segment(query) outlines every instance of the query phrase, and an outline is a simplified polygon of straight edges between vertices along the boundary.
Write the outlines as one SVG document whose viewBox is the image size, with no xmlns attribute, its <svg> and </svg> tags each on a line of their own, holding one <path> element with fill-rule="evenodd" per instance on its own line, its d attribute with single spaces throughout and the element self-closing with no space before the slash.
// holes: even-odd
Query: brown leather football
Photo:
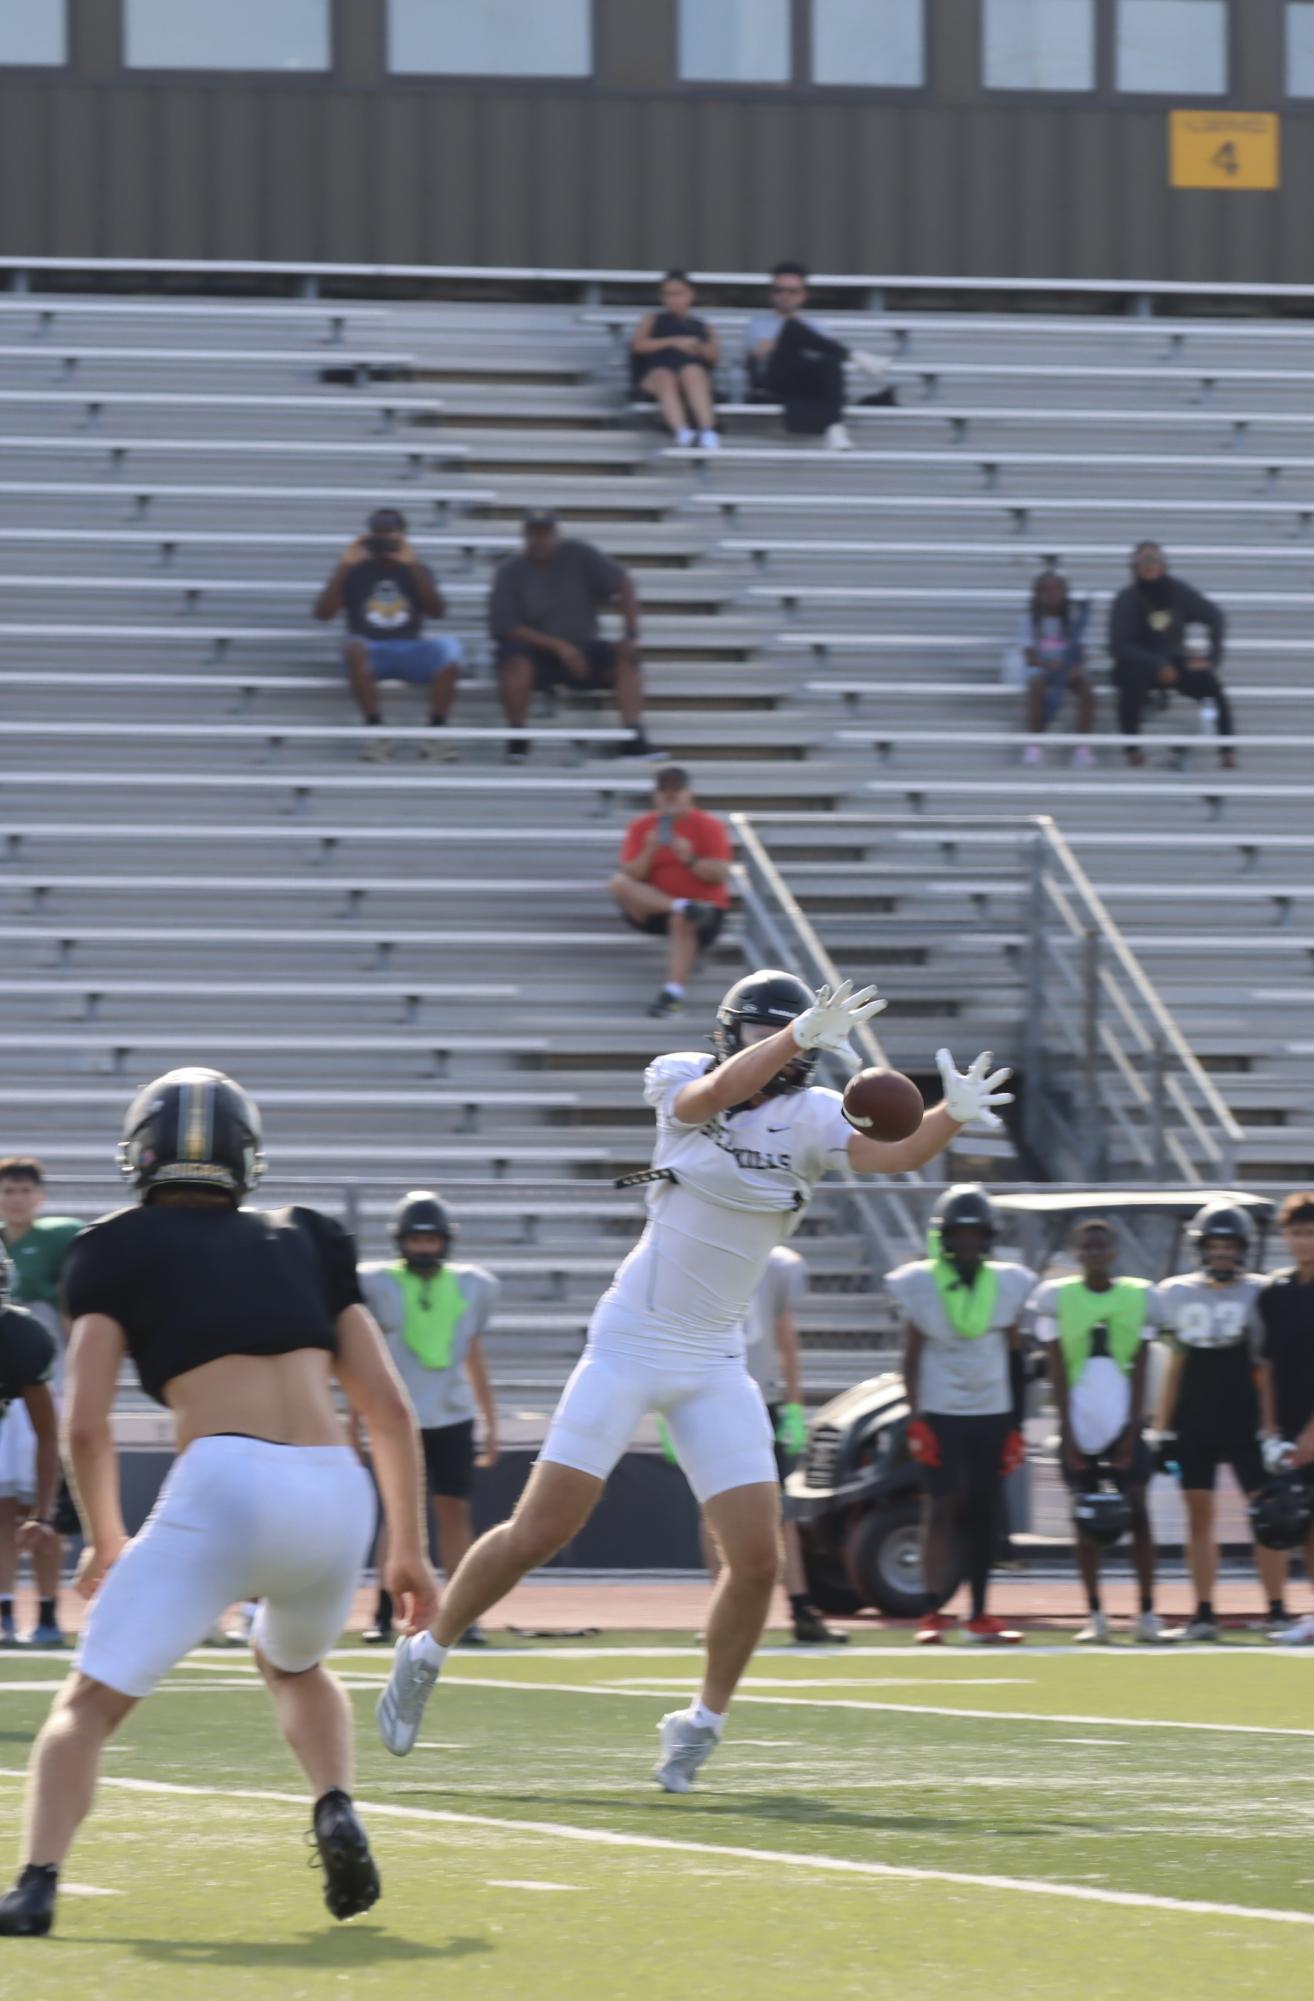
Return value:
<svg viewBox="0 0 1314 2001">
<path fill-rule="evenodd" d="M 917 1131 L 924 1115 L 924 1101 L 916 1083 L 901 1073 L 890 1069 L 870 1068 L 858 1073 L 850 1079 L 843 1095 L 843 1111 L 850 1123 L 863 1135 L 886 1142 L 896 1142 L 907 1138 Z"/>
</svg>

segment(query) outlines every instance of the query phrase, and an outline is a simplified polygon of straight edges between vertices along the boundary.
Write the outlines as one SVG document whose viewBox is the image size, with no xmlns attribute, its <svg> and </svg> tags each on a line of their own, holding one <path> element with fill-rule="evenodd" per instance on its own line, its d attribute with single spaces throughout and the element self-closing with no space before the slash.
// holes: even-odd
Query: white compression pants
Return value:
<svg viewBox="0 0 1314 2001">
<path fill-rule="evenodd" d="M 678 1351 L 658 1361 L 613 1347 L 589 1344 L 571 1375 L 554 1414 L 540 1458 L 607 1479 L 627 1448 L 645 1415 L 658 1412 L 666 1422 L 679 1461 L 700 1504 L 729 1489 L 751 1484 L 778 1482 L 772 1432 L 762 1395 L 739 1355 L 714 1354 L 706 1359 Z"/>
<path fill-rule="evenodd" d="M 201 1642 L 227 1606 L 244 1598 L 260 1600 L 251 1640 L 272 1665 L 291 1674 L 319 1664 L 340 1637 L 375 1533 L 375 1503 L 370 1479 L 348 1446 L 300 1447 L 229 1434 L 195 1440 L 175 1462 L 148 1521 L 110 1572 L 94 1600 L 74 1663 L 82 1673 L 126 1695 L 144 1698 L 180 1659 Z"/>
</svg>

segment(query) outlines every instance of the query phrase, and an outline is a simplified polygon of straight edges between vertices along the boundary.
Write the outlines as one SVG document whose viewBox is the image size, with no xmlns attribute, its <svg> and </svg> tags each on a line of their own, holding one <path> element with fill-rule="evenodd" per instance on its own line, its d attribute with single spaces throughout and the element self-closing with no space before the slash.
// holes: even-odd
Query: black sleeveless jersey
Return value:
<svg viewBox="0 0 1314 2001">
<path fill-rule="evenodd" d="M 338 1223 L 309 1208 L 291 1207 L 279 1211 L 199 1209 L 168 1205 L 133 1207 L 101 1219 L 76 1239 L 63 1272 L 64 1308 L 71 1319 L 93 1313 L 107 1315 L 122 1327 L 143 1391 L 162 1404 L 169 1381 L 209 1362 L 231 1355 L 275 1356 L 306 1348 L 336 1352 L 335 1320 L 348 1306 L 361 1302 L 354 1239 Z"/>
<path fill-rule="evenodd" d="M 55 1368 L 56 1344 L 52 1335 L 35 1315 L 20 1308 L 13 1307 L 0 1311 L 0 1418 L 4 1415 L 10 1401 L 17 1399 L 24 1391 L 49 1379 Z"/>
</svg>

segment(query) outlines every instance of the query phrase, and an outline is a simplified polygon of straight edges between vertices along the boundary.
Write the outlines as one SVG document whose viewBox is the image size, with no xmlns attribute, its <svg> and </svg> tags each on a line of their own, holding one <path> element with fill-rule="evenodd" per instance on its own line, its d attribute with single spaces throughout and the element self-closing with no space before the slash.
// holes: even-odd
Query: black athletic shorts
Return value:
<svg viewBox="0 0 1314 2001">
<path fill-rule="evenodd" d="M 700 949 L 705 950 L 711 947 L 719 936 L 727 913 L 723 907 L 700 903 L 698 911 L 698 940 Z M 653 936 L 665 936 L 669 928 L 669 913 L 652 913 L 641 920 L 624 913 L 626 923 L 643 934 Z"/>
<path fill-rule="evenodd" d="M 475 1458 L 474 1423 L 473 1419 L 421 1431 L 428 1488 L 432 1495 L 445 1498 L 468 1499 L 471 1491 Z"/>
<path fill-rule="evenodd" d="M 935 1496 L 955 1495 L 983 1485 L 992 1478 L 1002 1480 L 1001 1466 L 1004 1444 L 1015 1423 L 1010 1411 L 995 1414 L 979 1415 L 924 1414 L 924 1421 L 938 1439 L 941 1463 L 938 1467 L 918 1466 L 926 1491 Z"/>
<path fill-rule="evenodd" d="M 1230 1427 L 1215 1425 L 1198 1429 L 1193 1426 L 1178 1432 L 1177 1454 L 1182 1489 L 1192 1491 L 1213 1491 L 1219 1465 L 1230 1465 L 1238 1484 L 1246 1495 L 1253 1494 L 1266 1483 L 1261 1447 L 1253 1429 L 1246 1425 Z"/>
<path fill-rule="evenodd" d="M 535 687 L 541 693 L 558 687 L 595 691 L 608 688 L 612 685 L 617 658 L 617 646 L 611 641 L 596 639 L 578 647 L 588 663 L 588 674 L 583 680 L 568 672 L 556 654 L 546 649 L 527 646 L 514 642 L 505 642 L 498 648 L 499 667 L 516 658 L 528 658 L 533 668 Z"/>
<path fill-rule="evenodd" d="M 1111 1480 L 1120 1493 L 1126 1493 L 1131 1487 L 1148 1485 L 1153 1473 L 1153 1456 L 1143 1434 L 1137 1438 L 1130 1467 L 1126 1469 L 1115 1468 L 1108 1454 L 1085 1454 L 1080 1470 L 1073 1471 L 1060 1454 L 1060 1467 L 1065 1484 L 1073 1494 L 1095 1492 L 1103 1480 Z"/>
</svg>

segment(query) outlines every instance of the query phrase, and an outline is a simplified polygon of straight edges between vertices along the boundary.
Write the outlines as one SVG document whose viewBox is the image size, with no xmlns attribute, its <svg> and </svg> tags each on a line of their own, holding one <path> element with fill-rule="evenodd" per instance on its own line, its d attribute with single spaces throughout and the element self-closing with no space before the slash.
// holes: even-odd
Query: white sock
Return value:
<svg viewBox="0 0 1314 2001">
<path fill-rule="evenodd" d="M 683 999 L 685 990 L 683 983 L 667 980 L 664 987 L 665 991 L 678 999 Z"/>
<path fill-rule="evenodd" d="M 440 1669 L 444 1664 L 450 1650 L 438 1644 L 430 1632 L 426 1630 L 412 1637 L 411 1650 L 413 1658 L 419 1663 Z"/>
<path fill-rule="evenodd" d="M 673 909 L 682 914 L 686 913 L 690 904 L 690 899 L 686 897 L 673 899 Z"/>
<path fill-rule="evenodd" d="M 700 1728 L 711 1728 L 719 1738 L 722 1732 L 726 1718 L 724 1713 L 718 1714 L 712 1711 L 699 1699 L 691 1707 L 688 1713 L 690 1721 Z"/>
</svg>

